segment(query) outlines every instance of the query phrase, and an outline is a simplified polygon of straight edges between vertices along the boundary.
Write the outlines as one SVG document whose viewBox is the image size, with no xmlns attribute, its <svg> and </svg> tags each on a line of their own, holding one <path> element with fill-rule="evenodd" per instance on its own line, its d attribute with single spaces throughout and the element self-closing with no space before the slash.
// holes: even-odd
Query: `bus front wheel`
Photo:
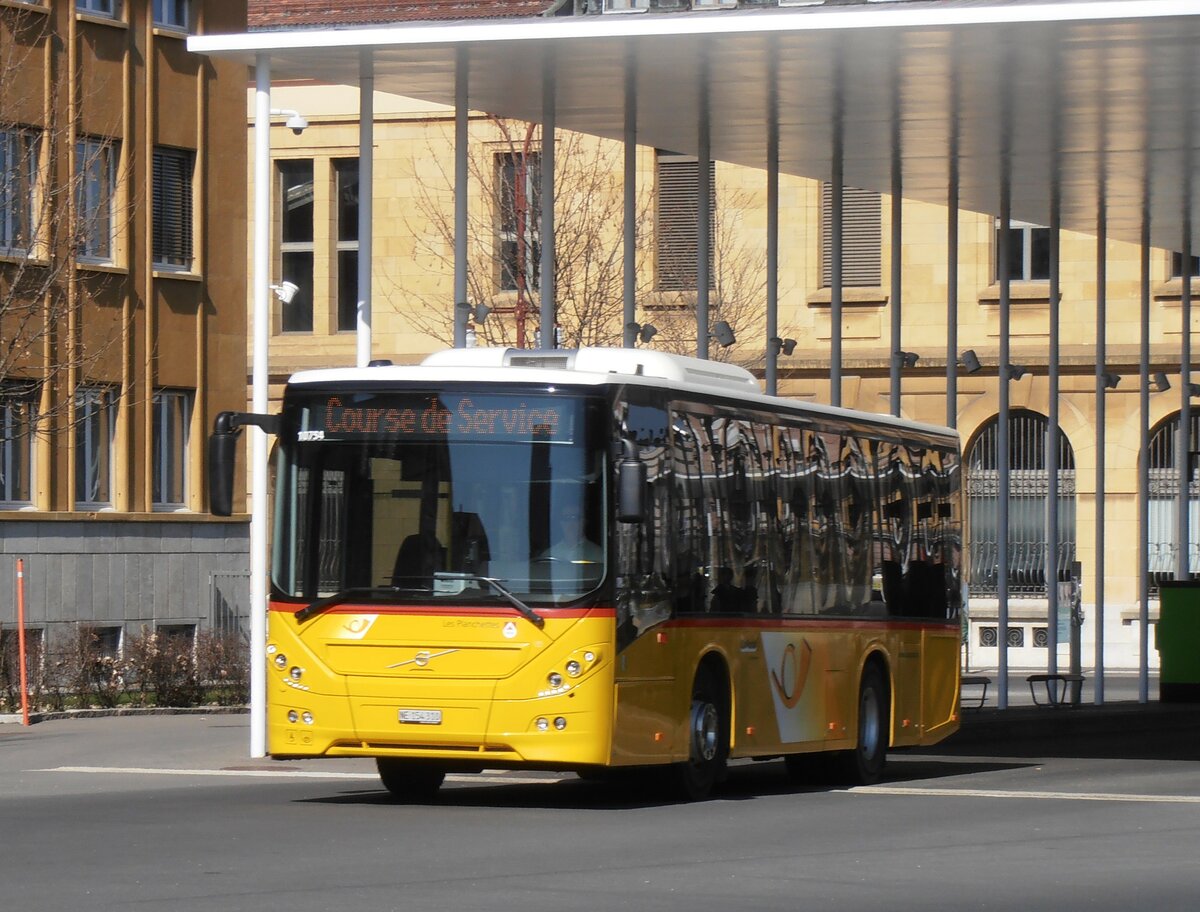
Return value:
<svg viewBox="0 0 1200 912">
<path fill-rule="evenodd" d="M 402 802 L 413 803 L 431 800 L 437 793 L 445 778 L 444 770 L 413 761 L 387 757 L 376 758 L 377 768 L 383 785 L 394 798 Z"/>
<path fill-rule="evenodd" d="M 689 759 L 675 766 L 675 778 L 682 797 L 689 800 L 701 800 L 708 796 L 714 786 L 724 779 L 729 750 L 729 720 L 728 699 L 717 674 L 711 667 L 699 671 L 694 683 L 689 718 Z"/>
</svg>

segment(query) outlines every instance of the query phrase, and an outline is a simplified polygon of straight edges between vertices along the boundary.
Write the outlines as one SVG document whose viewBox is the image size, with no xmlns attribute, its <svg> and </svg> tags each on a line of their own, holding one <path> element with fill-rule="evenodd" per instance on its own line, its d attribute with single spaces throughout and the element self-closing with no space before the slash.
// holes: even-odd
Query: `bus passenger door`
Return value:
<svg viewBox="0 0 1200 912">
<path fill-rule="evenodd" d="M 635 441 L 640 459 L 647 469 L 646 511 L 641 523 L 614 523 L 616 627 L 617 651 L 615 720 L 611 758 L 615 766 L 645 763 L 662 759 L 676 749 L 677 718 L 673 650 L 675 643 L 663 625 L 671 617 L 673 549 L 669 534 L 671 473 L 665 402 L 657 391 L 630 387 L 613 402 L 616 437 Z"/>
</svg>

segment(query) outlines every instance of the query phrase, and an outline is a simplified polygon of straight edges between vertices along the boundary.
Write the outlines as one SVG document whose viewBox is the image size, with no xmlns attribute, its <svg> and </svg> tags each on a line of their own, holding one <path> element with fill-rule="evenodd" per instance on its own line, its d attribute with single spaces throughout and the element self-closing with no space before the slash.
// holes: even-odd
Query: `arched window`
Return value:
<svg viewBox="0 0 1200 912">
<path fill-rule="evenodd" d="M 1009 417 L 1009 463 L 1008 564 L 1007 579 L 1009 595 L 1020 597 L 1047 597 L 1045 506 L 1049 475 L 1046 445 L 1048 418 L 1030 410 L 1014 410 Z M 986 422 L 966 450 L 965 467 L 968 521 L 969 585 L 972 596 L 995 597 L 998 593 L 998 540 L 999 474 L 998 443 L 999 417 Z M 1075 555 L 1075 464 L 1073 450 L 1060 428 L 1058 435 L 1058 517 L 1057 580 L 1066 580 Z"/>
<path fill-rule="evenodd" d="M 1148 542 L 1148 567 L 1151 589 L 1155 593 L 1161 581 L 1174 579 L 1177 549 L 1176 532 L 1177 527 L 1176 510 L 1179 482 L 1176 442 L 1181 418 L 1178 412 L 1161 421 L 1152 431 L 1149 449 Z M 1189 568 L 1191 577 L 1200 576 L 1200 488 L 1197 482 L 1194 467 L 1189 486 Z M 1191 416 L 1188 451 L 1193 454 L 1200 450 L 1200 414 L 1193 412 Z"/>
</svg>

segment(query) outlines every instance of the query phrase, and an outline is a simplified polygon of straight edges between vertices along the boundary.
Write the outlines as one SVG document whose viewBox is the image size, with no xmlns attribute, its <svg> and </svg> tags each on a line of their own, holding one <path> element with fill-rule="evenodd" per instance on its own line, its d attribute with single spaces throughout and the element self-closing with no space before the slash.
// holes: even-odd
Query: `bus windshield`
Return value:
<svg viewBox="0 0 1200 912">
<path fill-rule="evenodd" d="M 457 386 L 453 389 L 288 391 L 276 459 L 273 582 L 279 595 L 320 600 L 351 591 L 393 601 L 511 604 L 511 594 L 521 602 L 557 604 L 578 600 L 601 584 L 606 572 L 604 401 L 564 392 L 477 392 Z"/>
</svg>

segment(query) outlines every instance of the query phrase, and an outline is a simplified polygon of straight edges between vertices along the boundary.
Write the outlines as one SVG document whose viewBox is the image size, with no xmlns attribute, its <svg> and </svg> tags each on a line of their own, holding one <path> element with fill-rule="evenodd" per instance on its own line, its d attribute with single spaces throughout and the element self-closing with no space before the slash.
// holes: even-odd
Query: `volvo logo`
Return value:
<svg viewBox="0 0 1200 912">
<path fill-rule="evenodd" d="M 385 666 L 389 669 L 394 669 L 409 665 L 414 665 L 418 668 L 424 668 L 428 666 L 431 660 L 436 658 L 454 653 L 458 651 L 457 649 L 450 649 L 439 652 L 431 652 L 424 650 L 419 652 L 412 658 L 391 665 Z"/>
</svg>

